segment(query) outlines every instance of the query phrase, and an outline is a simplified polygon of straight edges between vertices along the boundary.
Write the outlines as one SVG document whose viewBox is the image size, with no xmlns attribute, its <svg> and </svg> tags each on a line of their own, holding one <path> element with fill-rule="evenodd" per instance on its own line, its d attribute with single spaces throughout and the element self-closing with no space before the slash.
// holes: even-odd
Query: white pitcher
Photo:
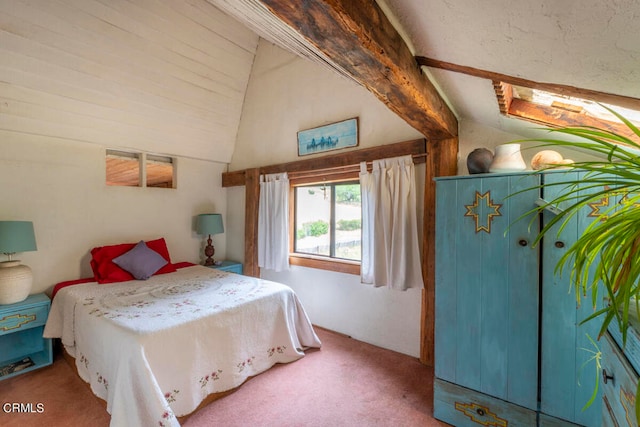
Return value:
<svg viewBox="0 0 640 427">
<path fill-rule="evenodd" d="M 512 143 L 495 146 L 495 151 L 494 158 L 490 166 L 490 172 L 506 172 L 521 171 L 526 169 L 526 164 L 520 152 L 520 144 Z"/>
</svg>

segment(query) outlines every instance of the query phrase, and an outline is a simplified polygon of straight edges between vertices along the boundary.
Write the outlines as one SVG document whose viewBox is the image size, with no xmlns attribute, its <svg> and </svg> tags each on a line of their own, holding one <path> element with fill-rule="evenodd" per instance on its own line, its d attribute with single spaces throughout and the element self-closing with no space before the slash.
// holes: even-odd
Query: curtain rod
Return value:
<svg viewBox="0 0 640 427">
<path fill-rule="evenodd" d="M 223 187 L 228 187 L 244 185 L 247 174 L 269 174 L 286 172 L 290 174 L 315 171 L 345 170 L 338 169 L 355 165 L 359 167 L 360 161 L 368 161 L 370 165 L 372 160 L 397 157 L 408 155 L 412 155 L 414 163 L 424 163 L 427 155 L 427 142 L 425 138 L 424 138 L 360 149 L 353 150 L 337 154 L 331 154 L 324 156 L 298 160 L 286 163 L 246 169 L 223 173 L 222 180 Z"/>
<path fill-rule="evenodd" d="M 304 173 L 326 171 L 347 169 L 357 167 L 359 168 L 361 162 L 360 162 L 350 164 L 341 166 L 333 166 L 325 168 L 315 168 L 303 171 L 292 171 L 287 173 Z M 414 161 L 414 163 L 424 163 L 429 153 L 420 153 L 418 154 L 410 154 Z M 368 165 L 372 165 L 375 160 L 370 161 L 363 161 Z M 263 168 L 259 168 L 262 175 L 263 173 Z M 393 156 L 396 157 L 403 157 L 401 156 Z M 268 174 L 269 172 L 265 172 Z"/>
<path fill-rule="evenodd" d="M 290 180 L 302 183 L 309 183 L 326 181 L 327 179 L 336 180 L 346 180 L 355 179 L 360 172 L 360 162 L 350 165 L 303 171 L 295 171 L 287 173 Z M 428 153 L 411 154 L 415 164 L 418 163 L 424 163 Z M 366 161 L 367 170 L 371 172 L 373 165 L 373 161 Z"/>
</svg>

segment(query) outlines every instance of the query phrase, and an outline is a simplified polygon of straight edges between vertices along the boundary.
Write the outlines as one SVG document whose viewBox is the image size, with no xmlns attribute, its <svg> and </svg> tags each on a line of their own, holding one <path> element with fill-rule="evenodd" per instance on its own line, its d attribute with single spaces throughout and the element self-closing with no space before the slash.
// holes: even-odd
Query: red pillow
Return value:
<svg viewBox="0 0 640 427">
<path fill-rule="evenodd" d="M 118 282 L 132 280 L 136 280 L 132 275 L 112 262 L 113 259 L 131 250 L 137 243 L 124 243 L 126 244 L 113 245 L 93 248 L 91 251 L 92 258 L 90 263 L 94 276 L 95 281 L 101 284 Z M 171 262 L 169 252 L 163 237 L 155 240 L 145 242 L 148 247 L 161 255 L 168 263 L 153 275 L 168 273 L 178 271 Z"/>
</svg>

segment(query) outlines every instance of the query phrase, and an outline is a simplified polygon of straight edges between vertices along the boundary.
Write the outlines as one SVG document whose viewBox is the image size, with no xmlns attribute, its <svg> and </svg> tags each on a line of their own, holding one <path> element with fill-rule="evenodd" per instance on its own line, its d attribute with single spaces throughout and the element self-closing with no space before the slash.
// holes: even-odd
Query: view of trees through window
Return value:
<svg viewBox="0 0 640 427">
<path fill-rule="evenodd" d="M 360 185 L 357 181 L 348 183 L 335 183 L 307 186 L 300 186 L 295 188 L 296 217 L 295 222 L 296 235 L 294 252 L 361 261 L 361 208 Z"/>
</svg>

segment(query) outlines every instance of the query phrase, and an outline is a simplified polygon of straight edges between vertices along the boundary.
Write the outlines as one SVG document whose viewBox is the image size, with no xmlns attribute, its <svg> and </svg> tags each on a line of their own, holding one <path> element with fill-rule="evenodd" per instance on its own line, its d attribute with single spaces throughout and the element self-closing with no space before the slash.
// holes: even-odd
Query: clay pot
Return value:
<svg viewBox="0 0 640 427">
<path fill-rule="evenodd" d="M 487 173 L 492 162 L 494 157 L 493 153 L 489 150 L 485 148 L 477 148 L 470 153 L 467 158 L 467 167 L 470 174 Z"/>
</svg>

